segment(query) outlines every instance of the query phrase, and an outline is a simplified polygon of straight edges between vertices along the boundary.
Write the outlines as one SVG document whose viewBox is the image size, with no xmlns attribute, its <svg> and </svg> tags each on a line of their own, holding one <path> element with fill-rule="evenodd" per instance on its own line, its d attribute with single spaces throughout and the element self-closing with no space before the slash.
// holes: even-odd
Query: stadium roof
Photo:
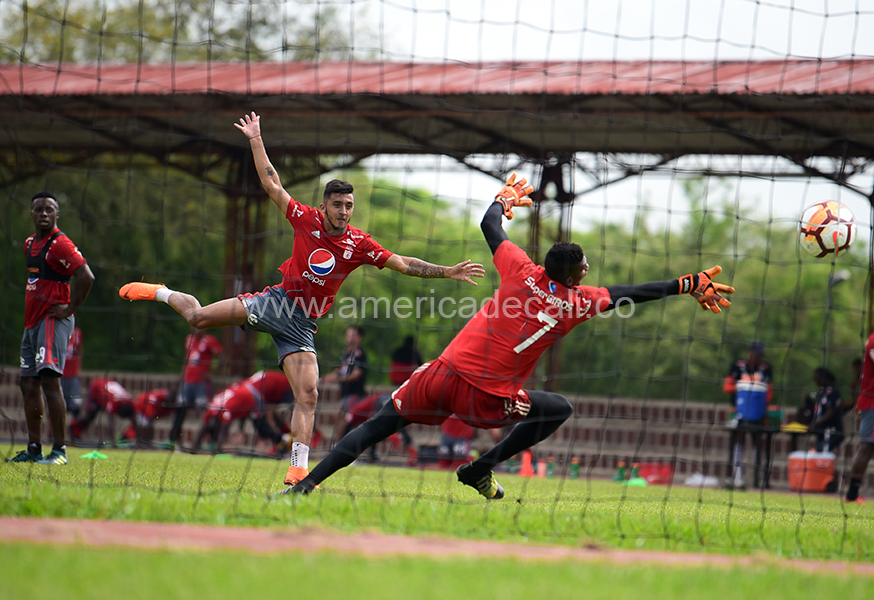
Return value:
<svg viewBox="0 0 874 600">
<path fill-rule="evenodd" d="M 344 154 L 361 157 L 379 153 L 443 154 L 462 159 L 468 155 L 513 153 L 532 160 L 580 152 L 642 153 L 673 157 L 690 154 L 782 155 L 801 162 L 809 157 L 874 158 L 874 60 L 695 62 L 667 61 L 586 62 L 403 63 L 365 62 L 0 65 L 0 150 L 213 154 L 227 147 L 245 147 L 245 140 L 230 124 L 250 109 L 262 115 L 266 143 L 293 155 Z"/>
</svg>

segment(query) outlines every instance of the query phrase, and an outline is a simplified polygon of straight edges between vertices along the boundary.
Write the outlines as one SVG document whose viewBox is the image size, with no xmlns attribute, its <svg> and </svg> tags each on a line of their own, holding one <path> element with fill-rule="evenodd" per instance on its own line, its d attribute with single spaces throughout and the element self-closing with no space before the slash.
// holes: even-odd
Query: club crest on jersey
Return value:
<svg viewBox="0 0 874 600">
<path fill-rule="evenodd" d="M 557 286 L 555 282 L 553 281 L 549 281 L 548 285 L 548 289 L 550 293 L 555 293 Z"/>
<path fill-rule="evenodd" d="M 346 261 L 347 260 L 351 259 L 353 254 L 351 249 L 347 248 L 344 252 L 343 257 Z"/>
<path fill-rule="evenodd" d="M 320 248 L 313 251 L 308 258 L 308 264 L 312 273 L 318 276 L 325 276 L 331 273 L 335 267 L 336 261 L 334 255 L 326 249 Z"/>
</svg>

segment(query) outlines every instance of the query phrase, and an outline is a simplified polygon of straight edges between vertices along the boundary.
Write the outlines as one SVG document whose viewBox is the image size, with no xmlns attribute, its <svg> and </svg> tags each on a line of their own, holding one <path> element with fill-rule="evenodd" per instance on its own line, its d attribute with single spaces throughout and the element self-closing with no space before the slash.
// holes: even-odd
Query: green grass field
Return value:
<svg viewBox="0 0 874 600">
<path fill-rule="evenodd" d="M 874 557 L 874 505 L 843 505 L 835 496 L 745 492 L 677 487 L 632 487 L 599 480 L 525 479 L 499 474 L 508 496 L 500 501 L 486 502 L 471 489 L 458 484 L 452 472 L 358 465 L 339 472 L 310 497 L 278 496 L 287 463 L 264 459 L 210 457 L 160 452 L 106 451 L 109 460 L 86 460 L 78 458 L 87 451 L 71 448 L 71 463 L 64 467 L 0 464 L 0 514 L 278 527 L 318 525 L 345 532 L 368 530 L 414 535 L 441 535 L 461 538 L 518 541 L 577 546 L 587 543 L 619 548 L 738 554 L 765 553 L 772 556 L 869 561 Z"/>
</svg>

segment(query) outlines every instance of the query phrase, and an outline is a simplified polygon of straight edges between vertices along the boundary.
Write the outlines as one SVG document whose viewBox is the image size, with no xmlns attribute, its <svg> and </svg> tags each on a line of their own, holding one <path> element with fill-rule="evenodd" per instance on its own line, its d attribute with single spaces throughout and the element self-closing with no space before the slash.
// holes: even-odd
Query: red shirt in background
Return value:
<svg viewBox="0 0 874 600">
<path fill-rule="evenodd" d="M 63 373 L 63 378 L 70 378 L 78 376 L 80 371 L 81 363 L 82 333 L 78 327 L 75 327 L 69 339 L 66 354 L 66 358 L 65 367 Z"/>
<path fill-rule="evenodd" d="M 28 273 L 25 297 L 25 328 L 34 328 L 45 315 L 50 306 L 57 304 L 66 304 L 70 302 L 71 287 L 69 283 L 54 281 L 40 278 L 38 273 Z M 54 239 L 46 254 L 46 264 L 59 274 L 65 276 L 71 276 L 81 266 L 86 262 L 76 246 L 64 233 Z M 26 239 L 24 249 L 25 255 L 32 240 L 30 251 L 31 257 L 36 257 L 42 250 L 46 243 L 54 234 L 60 231 L 57 227 L 42 240 L 35 239 L 35 234 Z"/>
<path fill-rule="evenodd" d="M 89 400 L 95 402 L 105 410 L 108 414 L 115 414 L 120 407 L 125 404 L 133 406 L 133 401 L 131 395 L 121 384 L 116 381 L 111 379 L 98 377 L 92 380 L 89 389 Z"/>
<path fill-rule="evenodd" d="M 184 376 L 184 381 L 189 384 L 200 383 L 204 381 L 211 368 L 213 358 L 222 352 L 223 348 L 215 337 L 208 333 L 199 336 L 191 334 L 186 337 L 186 364 Z"/>
<path fill-rule="evenodd" d="M 287 378 L 283 372 L 272 370 L 262 370 L 252 375 L 243 382 L 248 384 L 259 393 L 264 403 L 269 404 L 279 404 L 287 397 L 291 398 L 291 390 Z"/>
<path fill-rule="evenodd" d="M 860 385 L 860 394 L 857 400 L 857 410 L 868 410 L 874 407 L 874 333 L 867 340 L 863 362 L 862 371 L 862 377 Z"/>
<path fill-rule="evenodd" d="M 140 394 L 134 399 L 134 408 L 136 412 L 150 419 L 159 418 L 167 415 L 173 411 L 169 398 L 171 393 L 169 389 L 161 388 L 147 391 Z"/>
<path fill-rule="evenodd" d="M 455 415 L 451 415 L 441 426 L 441 432 L 444 434 L 457 439 L 465 439 L 469 440 L 473 438 L 475 434 L 475 429 L 462 421 Z"/>
</svg>

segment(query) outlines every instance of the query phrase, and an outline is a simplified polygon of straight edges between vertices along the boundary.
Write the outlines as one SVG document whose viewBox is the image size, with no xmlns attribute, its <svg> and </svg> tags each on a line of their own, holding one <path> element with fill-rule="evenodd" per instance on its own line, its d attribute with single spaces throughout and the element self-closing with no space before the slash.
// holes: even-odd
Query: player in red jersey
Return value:
<svg viewBox="0 0 874 600">
<path fill-rule="evenodd" d="M 20 363 L 21 371 L 20 386 L 23 395 L 29 441 L 26 448 L 6 462 L 35 462 L 60 465 L 67 464 L 65 437 L 66 409 L 61 380 L 65 365 L 68 342 L 75 325 L 74 313 L 87 296 L 94 281 L 94 276 L 82 255 L 70 239 L 57 228 L 59 209 L 57 200 L 48 192 L 39 192 L 31 199 L 31 217 L 35 226 L 35 233 L 26 240 L 24 249 L 28 274 L 25 296 L 25 328 L 21 344 Z M 49 456 L 43 457 L 40 433 L 44 410 L 43 395 L 48 406 L 53 438 L 53 447 Z M 71 292 L 70 278 L 76 278 L 76 283 Z"/>
<path fill-rule="evenodd" d="M 158 388 L 143 392 L 134 398 L 133 403 L 135 414 L 135 423 L 125 432 L 125 437 L 136 440 L 147 445 L 151 443 L 154 436 L 154 429 L 155 421 L 168 416 L 174 411 L 176 394 L 169 388 Z"/>
<path fill-rule="evenodd" d="M 269 196 L 290 222 L 295 232 L 292 255 L 280 268 L 284 282 L 255 294 L 244 294 L 202 307 L 196 298 L 158 284 L 130 283 L 120 288 L 119 295 L 127 300 L 159 300 L 167 303 L 197 329 L 245 325 L 254 330 L 271 334 L 279 355 L 279 362 L 297 399 L 290 423 L 293 439 L 291 462 L 285 481 L 291 485 L 306 476 L 317 399 L 318 366 L 314 341 L 318 318 L 328 310 L 340 285 L 352 270 L 366 264 L 381 268 L 386 267 L 410 276 L 425 278 L 447 278 L 475 284 L 471 278 L 485 275 L 482 265 L 464 261 L 451 267 L 435 265 L 416 258 L 393 254 L 361 230 L 349 225 L 354 206 L 353 186 L 347 182 L 333 179 L 326 185 L 321 206 L 318 210 L 295 201 L 282 186 L 279 177 L 269 160 L 261 137 L 260 118 L 253 112 L 234 124 L 249 140 L 259 178 Z"/>
<path fill-rule="evenodd" d="M 857 416 L 859 427 L 859 445 L 850 470 L 850 479 L 845 499 L 849 502 L 866 502 L 860 495 L 860 488 L 869 463 L 874 453 L 874 333 L 868 338 L 865 348 L 865 355 L 863 361 L 859 395 L 856 404 Z"/>
<path fill-rule="evenodd" d="M 287 379 L 283 373 L 278 371 L 259 371 L 247 379 L 234 383 L 213 398 L 204 414 L 203 423 L 195 441 L 193 451 L 198 451 L 204 438 L 208 435 L 216 442 L 216 451 L 220 452 L 227 434 L 229 424 L 234 420 L 240 420 L 251 417 L 259 437 L 270 441 L 276 446 L 283 444 L 282 434 L 271 427 L 267 422 L 266 413 L 268 406 L 293 402 L 293 397 Z"/>
<path fill-rule="evenodd" d="M 509 240 L 501 226 L 501 214 L 511 218 L 513 206 L 531 206 L 525 179 L 515 183 L 515 174 L 499 193 L 494 204 L 487 211 L 481 225 L 502 282 L 489 302 L 471 319 L 437 359 L 423 365 L 392 394 L 392 400 L 378 414 L 343 438 L 306 478 L 283 493 L 307 494 L 333 473 L 349 464 L 365 450 L 412 422 L 439 425 L 453 414 L 472 427 L 491 429 L 516 424 L 508 436 L 476 460 L 457 468 L 458 479 L 488 499 L 501 499 L 505 493 L 492 474 L 494 466 L 547 438 L 573 413 L 569 400 L 556 393 L 521 389 L 542 353 L 575 326 L 625 303 L 644 302 L 679 294 L 693 294 L 704 308 L 717 313 L 730 304 L 721 294 L 734 292 L 733 288 L 712 282 L 712 278 L 722 270 L 717 266 L 701 273 L 686 275 L 676 280 L 599 288 L 579 285 L 590 267 L 580 246 L 560 241 L 548 251 L 543 266 L 535 265 L 523 251 Z"/>
<path fill-rule="evenodd" d="M 101 412 L 105 411 L 109 417 L 110 436 L 99 436 L 103 439 L 114 440 L 115 416 L 130 420 L 131 426 L 135 426 L 135 411 L 133 397 L 119 382 L 108 378 L 98 377 L 92 380 L 89 386 L 88 399 L 85 408 L 85 415 L 80 418 L 72 420 L 70 424 L 71 436 L 74 440 L 80 438 L 84 432 Z"/>
<path fill-rule="evenodd" d="M 168 439 L 168 447 L 174 447 L 179 440 L 186 413 L 189 408 L 204 408 L 211 392 L 210 377 L 214 357 L 223 352 L 223 347 L 215 337 L 203 330 L 195 329 L 193 333 L 187 336 L 185 342 L 185 363 L 183 381 L 178 399 L 179 402 Z"/>
</svg>

